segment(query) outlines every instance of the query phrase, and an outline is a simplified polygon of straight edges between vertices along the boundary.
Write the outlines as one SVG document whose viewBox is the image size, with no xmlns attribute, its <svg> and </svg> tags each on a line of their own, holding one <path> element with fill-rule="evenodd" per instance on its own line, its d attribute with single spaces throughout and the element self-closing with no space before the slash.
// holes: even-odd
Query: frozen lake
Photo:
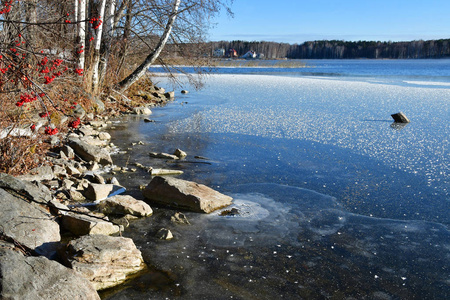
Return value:
<svg viewBox="0 0 450 300">
<path fill-rule="evenodd" d="M 178 94 L 176 102 L 154 110 L 152 117 L 157 123 L 145 123 L 139 118 L 130 119 L 113 132 L 114 142 L 126 149 L 131 142 L 141 140 L 147 143 L 113 159 L 118 165 L 138 161 L 144 165 L 169 167 L 186 171 L 182 178 L 203 183 L 233 197 L 241 215 L 234 217 L 220 217 L 217 212 L 209 216 L 186 213 L 192 225 L 183 227 L 167 224 L 176 236 L 172 242 L 159 242 L 149 233 L 165 221 L 166 212 L 134 223 L 126 235 L 132 237 L 154 269 L 132 282 L 124 290 L 108 295 L 110 299 L 168 298 L 211 299 L 345 298 L 370 299 L 448 299 L 450 279 L 449 266 L 450 248 L 448 226 L 450 222 L 448 132 L 450 93 L 450 60 L 426 61 L 307 61 L 311 67 L 302 69 L 226 68 L 207 78 L 204 89 L 195 91 L 185 83 L 183 88 L 191 91 L 186 95 Z M 186 163 L 167 163 L 150 159 L 147 152 L 170 152 L 179 147 L 189 154 Z M 132 191 L 150 180 L 148 174 L 141 173 L 119 179 Z M 392 124 L 391 113 L 404 112 L 412 122 L 404 126 Z M 160 85 L 168 87 L 168 83 L 161 78 Z M 193 156 L 202 156 L 208 160 L 197 160 Z"/>
</svg>

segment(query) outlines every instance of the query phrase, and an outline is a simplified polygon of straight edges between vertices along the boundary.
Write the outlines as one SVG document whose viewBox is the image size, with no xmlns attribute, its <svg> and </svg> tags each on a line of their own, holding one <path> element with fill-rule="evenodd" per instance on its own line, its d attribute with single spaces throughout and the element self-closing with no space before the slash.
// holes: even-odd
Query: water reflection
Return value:
<svg viewBox="0 0 450 300">
<path fill-rule="evenodd" d="M 134 223 L 125 235 L 133 238 L 143 253 L 144 259 L 161 271 L 159 276 L 152 274 L 128 283 L 125 288 L 107 299 L 140 299 L 144 297 L 159 299 L 178 297 L 182 299 L 303 299 L 334 297 L 345 299 L 356 298 L 385 299 L 443 299 L 447 296 L 448 280 L 448 256 L 450 251 L 446 242 L 450 236 L 448 230 L 443 225 L 418 221 L 399 221 L 371 218 L 349 213 L 342 209 L 334 198 L 303 189 L 270 184 L 236 186 L 237 194 L 231 194 L 236 200 L 234 206 L 245 213 L 236 217 L 222 217 L 219 212 L 209 215 L 187 213 L 191 226 L 170 224 L 169 217 L 176 211 L 166 211 L 158 216 Z M 159 241 L 151 234 L 158 226 L 168 226 L 175 236 L 173 241 Z M 166 288 L 147 290 L 146 285 L 152 287 L 154 278 L 163 278 Z"/>
</svg>

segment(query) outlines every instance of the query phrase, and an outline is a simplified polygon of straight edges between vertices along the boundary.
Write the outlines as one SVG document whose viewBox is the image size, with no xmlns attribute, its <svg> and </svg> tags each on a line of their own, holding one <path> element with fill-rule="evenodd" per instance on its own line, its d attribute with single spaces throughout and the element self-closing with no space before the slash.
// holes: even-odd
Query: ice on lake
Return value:
<svg viewBox="0 0 450 300">
<path fill-rule="evenodd" d="M 136 123 L 139 135 L 132 138 L 148 141 L 142 151 L 134 149 L 146 166 L 156 163 L 145 155 L 149 151 L 168 152 L 180 147 L 188 153 L 186 160 L 194 163 L 172 162 L 169 167 L 185 170 L 183 178 L 203 183 L 235 198 L 233 206 L 241 212 L 234 216 L 220 216 L 220 211 L 209 215 L 186 213 L 192 226 L 176 226 L 170 223 L 170 217 L 175 211 L 163 211 L 156 209 L 154 217 L 134 222 L 124 235 L 132 237 L 153 269 L 127 285 L 110 299 L 174 298 L 193 299 L 317 299 L 321 298 L 392 299 L 446 299 L 449 294 L 449 268 L 450 250 L 448 224 L 450 224 L 448 190 L 448 131 L 450 88 L 445 82 L 391 78 L 294 77 L 259 75 L 220 75 L 209 77 L 203 90 L 179 96 L 177 102 L 165 109 L 175 111 L 176 115 L 162 130 L 155 124 Z M 170 228 L 175 237 L 172 241 L 159 241 L 151 234 L 163 226 Z M 412 122 L 404 126 L 392 126 L 391 113 L 404 112 Z M 208 164 L 194 162 L 194 155 L 206 156 Z M 154 130 L 160 130 L 162 138 L 152 141 Z M 140 180 L 134 173 L 132 182 L 150 180 L 144 174 Z M 156 108 L 152 118 L 159 118 Z"/>
<path fill-rule="evenodd" d="M 351 150 L 355 153 L 374 158 L 403 172 L 418 173 L 426 176 L 430 185 L 448 194 L 449 159 L 448 146 L 450 88 L 427 88 L 396 84 L 388 82 L 376 83 L 361 81 L 309 78 L 297 78 L 270 76 L 233 75 L 220 75 L 209 78 L 206 90 L 200 93 L 211 102 L 226 102 L 198 112 L 192 117 L 172 123 L 172 132 L 232 133 L 274 138 L 307 140 Z M 390 128 L 392 121 L 390 115 L 400 111 L 404 112 L 412 122 L 399 130 Z"/>
</svg>

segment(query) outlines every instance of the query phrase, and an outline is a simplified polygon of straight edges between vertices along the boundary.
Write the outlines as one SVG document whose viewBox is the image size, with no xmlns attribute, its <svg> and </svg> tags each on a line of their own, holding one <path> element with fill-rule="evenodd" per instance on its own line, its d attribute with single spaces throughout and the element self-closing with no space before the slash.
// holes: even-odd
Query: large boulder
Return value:
<svg viewBox="0 0 450 300">
<path fill-rule="evenodd" d="M 128 238 L 98 235 L 92 236 L 84 236 L 69 243 L 66 253 L 66 259 L 73 269 L 91 282 L 97 290 L 109 288 L 123 283 L 129 275 L 133 274 L 145 268 L 145 265 L 141 253 L 136 247 L 132 240 Z"/>
<path fill-rule="evenodd" d="M 146 217 L 152 215 L 153 211 L 149 205 L 143 201 L 138 200 L 128 195 L 118 195 L 106 199 L 100 202 L 99 207 L 100 211 L 105 214 L 110 215 L 131 215 L 139 217 Z"/>
<path fill-rule="evenodd" d="M 50 191 L 37 187 L 36 185 L 30 182 L 18 179 L 8 174 L 0 173 L 0 187 L 8 191 L 13 191 L 21 195 L 26 198 L 40 203 L 45 204 L 51 201 L 52 197 Z"/>
<path fill-rule="evenodd" d="M 37 299 L 61 299 L 82 300 L 86 299 L 93 300 L 101 299 L 92 284 L 74 271 L 54 261 L 49 260 L 44 257 L 26 257 L 21 253 L 13 250 L 13 247 L 5 247 L 5 245 L 0 245 L 0 299 L 15 299 L 19 300 L 26 299 L 32 300 Z"/>
<path fill-rule="evenodd" d="M 112 164 L 112 160 L 110 155 L 107 150 L 95 145 L 90 145 L 84 141 L 83 141 L 78 138 L 69 138 L 69 146 L 73 149 L 75 153 L 83 159 L 87 161 L 94 161 L 104 165 Z"/>
<path fill-rule="evenodd" d="M 96 217 L 83 214 L 79 214 L 70 212 L 62 216 L 62 228 L 66 229 L 76 236 L 89 235 L 108 235 L 117 233 L 120 231 L 120 227 L 106 220 Z"/>
<path fill-rule="evenodd" d="M 52 246 L 56 244 L 60 241 L 60 231 L 58 223 L 55 222 L 53 216 L 43 208 L 38 205 L 34 205 L 23 199 L 17 197 L 0 188 L 0 234 L 4 235 L 15 240 L 29 248 L 35 250 L 39 253 L 45 254 L 49 251 L 53 250 Z"/>
<path fill-rule="evenodd" d="M 232 198 L 216 191 L 204 185 L 193 182 L 170 177 L 165 177 L 155 176 L 142 193 L 147 200 L 155 203 L 196 212 L 209 213 L 213 211 L 227 206 L 231 204 Z"/>
</svg>

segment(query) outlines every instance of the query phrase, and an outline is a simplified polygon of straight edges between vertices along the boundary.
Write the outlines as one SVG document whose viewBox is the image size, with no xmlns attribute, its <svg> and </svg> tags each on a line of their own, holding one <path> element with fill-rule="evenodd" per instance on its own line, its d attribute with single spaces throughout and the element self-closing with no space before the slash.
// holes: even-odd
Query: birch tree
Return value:
<svg viewBox="0 0 450 300">
<path fill-rule="evenodd" d="M 84 70 L 85 66 L 85 59 L 86 37 L 86 22 L 85 24 L 86 16 L 86 0 L 73 0 L 78 4 L 77 14 L 76 16 L 77 20 L 77 40 L 76 45 L 77 49 L 76 51 L 78 56 L 76 70 Z"/>
<path fill-rule="evenodd" d="M 99 84 L 99 74 L 100 52 L 103 29 L 103 23 L 105 12 L 106 0 L 101 0 L 99 4 L 97 22 L 97 24 L 94 29 L 96 29 L 96 35 L 94 39 L 94 49 L 92 62 L 91 66 L 92 70 L 92 84 L 93 92 L 96 93 L 98 92 Z"/>
<path fill-rule="evenodd" d="M 146 58 L 141 65 L 137 68 L 128 76 L 117 85 L 119 92 L 122 92 L 129 88 L 129 87 L 143 76 L 147 71 L 150 66 L 156 61 L 168 40 L 178 13 L 179 8 L 181 0 L 174 0 L 172 10 L 167 21 L 164 32 L 161 36 L 158 43 L 155 48 Z"/>
</svg>

